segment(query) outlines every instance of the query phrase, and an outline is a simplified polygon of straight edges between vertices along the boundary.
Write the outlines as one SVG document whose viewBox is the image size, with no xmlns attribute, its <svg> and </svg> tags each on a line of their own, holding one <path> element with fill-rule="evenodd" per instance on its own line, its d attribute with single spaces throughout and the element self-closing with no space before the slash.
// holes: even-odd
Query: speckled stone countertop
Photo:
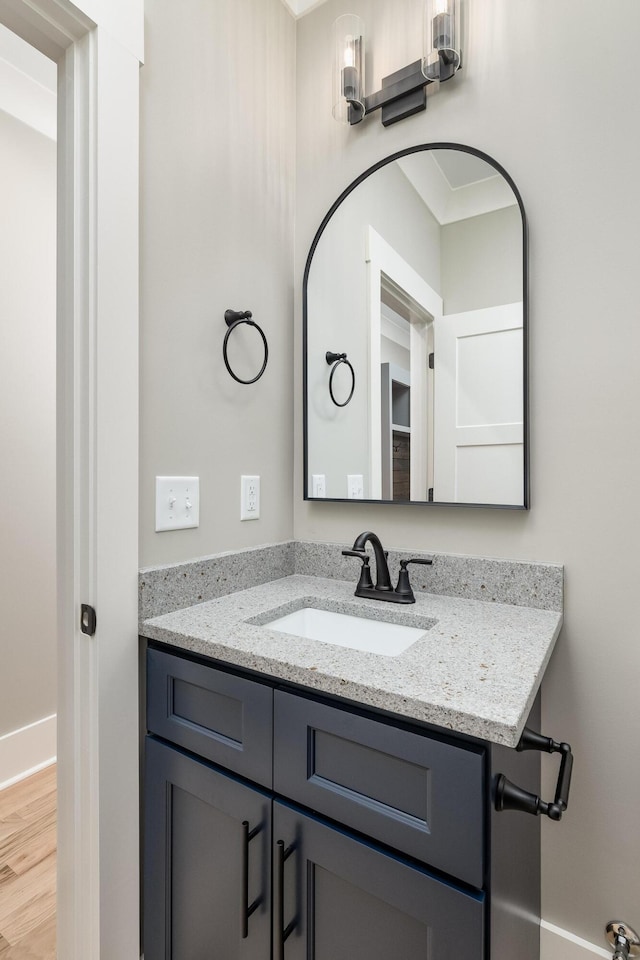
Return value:
<svg viewBox="0 0 640 960">
<path fill-rule="evenodd" d="M 276 678 L 495 743 L 516 747 L 559 633 L 563 616 L 557 611 L 422 593 L 413 605 L 404 606 L 353 597 L 354 583 L 312 576 L 293 575 L 143 621 L 140 629 L 143 636 Z M 304 606 L 313 606 L 382 621 L 425 627 L 425 634 L 399 656 L 385 656 L 292 636 L 263 626 L 264 622 Z"/>
</svg>

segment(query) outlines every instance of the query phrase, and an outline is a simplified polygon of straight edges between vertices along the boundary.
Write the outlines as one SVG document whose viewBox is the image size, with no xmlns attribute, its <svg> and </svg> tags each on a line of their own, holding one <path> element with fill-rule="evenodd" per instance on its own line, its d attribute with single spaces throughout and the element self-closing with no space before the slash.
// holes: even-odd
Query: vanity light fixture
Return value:
<svg viewBox="0 0 640 960">
<path fill-rule="evenodd" d="M 426 86 L 431 83 L 444 82 L 454 76 L 461 63 L 460 40 L 460 0 L 424 0 L 423 57 L 382 79 L 382 88 L 368 97 L 365 93 L 365 33 L 362 18 L 349 14 L 338 17 L 333 25 L 334 62 L 333 67 L 333 116 L 337 121 L 351 125 L 359 123 L 369 114 L 379 109 L 382 113 L 382 124 L 386 126 L 426 109 Z"/>
</svg>

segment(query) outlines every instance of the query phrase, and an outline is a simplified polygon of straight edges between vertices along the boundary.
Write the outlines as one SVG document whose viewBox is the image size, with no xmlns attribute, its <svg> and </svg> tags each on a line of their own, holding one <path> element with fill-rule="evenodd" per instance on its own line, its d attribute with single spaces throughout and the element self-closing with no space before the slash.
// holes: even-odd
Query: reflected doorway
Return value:
<svg viewBox="0 0 640 960">
<path fill-rule="evenodd" d="M 428 311 L 387 275 L 382 272 L 380 286 L 381 473 L 382 499 L 399 501 L 428 500 L 432 497 L 433 479 L 433 381 L 430 364 L 433 353 L 433 318 Z"/>
</svg>

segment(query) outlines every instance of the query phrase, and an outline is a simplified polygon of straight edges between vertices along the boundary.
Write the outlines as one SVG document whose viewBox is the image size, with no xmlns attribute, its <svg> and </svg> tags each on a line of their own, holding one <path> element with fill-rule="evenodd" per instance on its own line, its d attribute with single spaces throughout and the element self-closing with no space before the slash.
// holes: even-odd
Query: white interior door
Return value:
<svg viewBox="0 0 640 960">
<path fill-rule="evenodd" d="M 434 326 L 435 366 L 434 432 L 434 500 L 441 502 L 454 502 L 523 505 L 524 489 L 523 372 L 522 303 L 515 303 L 436 318 Z"/>
</svg>

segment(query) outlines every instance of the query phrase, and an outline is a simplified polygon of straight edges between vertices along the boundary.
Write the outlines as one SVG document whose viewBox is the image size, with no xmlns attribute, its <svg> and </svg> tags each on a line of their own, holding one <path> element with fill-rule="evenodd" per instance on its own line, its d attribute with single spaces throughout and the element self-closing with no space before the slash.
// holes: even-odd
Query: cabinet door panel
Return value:
<svg viewBox="0 0 640 960">
<path fill-rule="evenodd" d="M 464 956 L 466 960 L 482 960 L 484 936 L 484 898 L 482 894 L 470 894 L 438 879 L 338 829 L 276 801 L 274 805 L 274 850 L 276 883 L 274 933 L 274 960 L 339 960 L 351 960 L 355 957 L 377 960 L 448 960 L 456 956 Z M 278 840 L 283 841 L 286 854 L 282 891 L 278 880 Z M 294 926 L 281 951 L 280 934 L 293 920 Z"/>
<path fill-rule="evenodd" d="M 146 740 L 145 829 L 145 960 L 262 960 L 269 955 L 271 902 L 270 897 L 271 800 L 268 796 L 150 737 Z M 243 907 L 259 898 L 261 902 L 248 920 L 247 937 L 243 939 Z M 245 849 L 244 821 L 257 833 L 248 843 L 246 884 L 243 868 Z"/>
<path fill-rule="evenodd" d="M 194 753 L 267 787 L 272 785 L 272 724 L 273 692 L 271 687 L 151 648 L 147 657 L 147 721 L 149 731 Z"/>
<path fill-rule="evenodd" d="M 424 734 L 414 732 L 278 690 L 274 700 L 274 790 L 307 807 L 478 888 L 482 887 L 484 864 L 483 835 L 484 753 L 446 743 Z"/>
</svg>

